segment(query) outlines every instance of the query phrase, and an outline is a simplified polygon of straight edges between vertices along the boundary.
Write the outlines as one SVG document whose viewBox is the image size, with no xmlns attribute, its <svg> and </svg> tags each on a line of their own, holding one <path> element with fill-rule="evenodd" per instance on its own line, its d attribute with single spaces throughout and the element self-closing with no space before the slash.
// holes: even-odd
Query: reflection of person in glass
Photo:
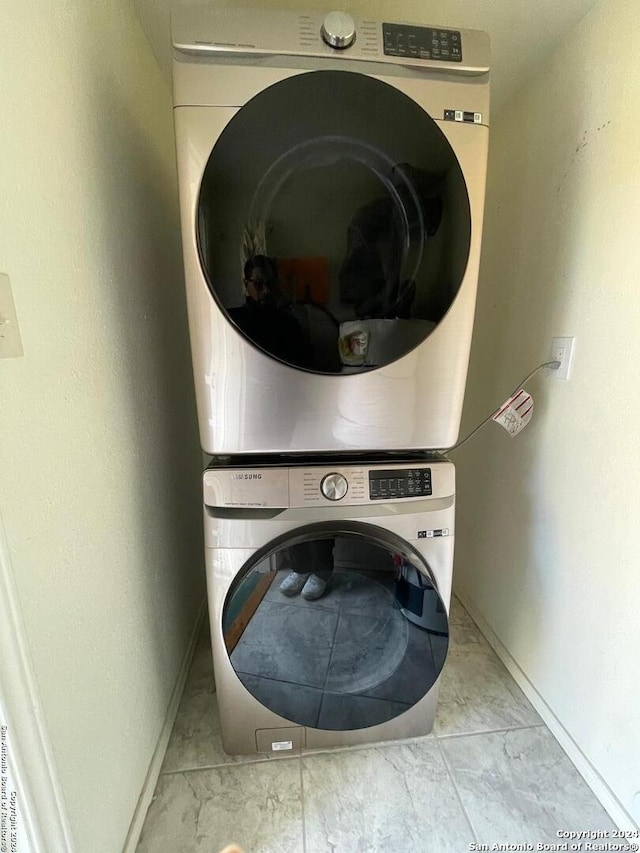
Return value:
<svg viewBox="0 0 640 853">
<path fill-rule="evenodd" d="M 339 274 L 341 299 L 343 303 L 353 304 L 357 317 L 376 319 L 414 319 L 413 305 L 417 288 L 414 278 L 419 268 L 406 268 L 410 248 L 414 263 L 421 257 L 423 245 L 427 237 L 434 236 L 438 230 L 442 216 L 442 201 L 437 188 L 437 180 L 431 175 L 407 163 L 397 163 L 385 181 L 389 192 L 381 197 L 375 198 L 357 209 L 348 226 L 347 249 Z"/>
<path fill-rule="evenodd" d="M 248 259 L 244 267 L 245 304 L 240 307 L 230 309 L 228 313 L 231 319 L 248 338 L 270 355 L 297 366 L 308 367 L 311 360 L 310 346 L 299 323 L 292 314 L 278 287 L 277 265 L 273 259 L 264 255 L 257 255 Z"/>
<path fill-rule="evenodd" d="M 315 600 L 324 595 L 334 567 L 333 558 L 334 539 L 319 539 L 301 543 L 288 547 L 288 561 L 292 569 L 281 583 L 279 589 L 285 596 L 294 596 L 299 593 L 307 600 Z"/>
</svg>

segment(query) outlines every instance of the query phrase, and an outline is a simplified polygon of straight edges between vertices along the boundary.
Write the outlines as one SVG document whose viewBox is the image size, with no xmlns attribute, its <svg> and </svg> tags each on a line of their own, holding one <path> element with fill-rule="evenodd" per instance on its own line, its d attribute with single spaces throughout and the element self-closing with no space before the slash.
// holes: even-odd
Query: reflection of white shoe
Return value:
<svg viewBox="0 0 640 853">
<path fill-rule="evenodd" d="M 280 584 L 279 589 L 284 595 L 291 596 L 297 595 L 301 591 L 309 577 L 309 573 L 300 573 L 293 571 L 291 571 Z"/>
<path fill-rule="evenodd" d="M 301 595 L 305 600 L 314 600 L 320 598 L 324 593 L 328 582 L 314 574 L 311 574 L 303 587 Z"/>
</svg>

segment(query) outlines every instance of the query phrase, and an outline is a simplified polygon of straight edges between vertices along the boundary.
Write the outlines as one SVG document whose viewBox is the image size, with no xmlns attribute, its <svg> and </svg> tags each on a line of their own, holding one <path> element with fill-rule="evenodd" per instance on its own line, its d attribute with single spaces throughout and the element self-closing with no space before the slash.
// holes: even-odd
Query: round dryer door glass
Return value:
<svg viewBox="0 0 640 853">
<path fill-rule="evenodd" d="M 297 367 L 323 373 L 351 373 L 373 369 L 397 360 L 422 343 L 447 313 L 461 285 L 469 254 L 471 227 L 469 200 L 463 175 L 454 151 L 436 122 L 414 101 L 389 84 L 360 74 L 336 71 L 303 72 L 269 87 L 242 107 L 222 132 L 206 164 L 198 200 L 197 236 L 202 269 L 211 292 L 230 322 L 264 353 Z"/>
<path fill-rule="evenodd" d="M 225 602 L 222 628 L 231 664 L 245 688 L 263 705 L 294 724 L 327 730 L 353 730 L 382 724 L 408 711 L 431 691 L 443 667 L 448 645 L 447 613 L 430 571 L 421 557 L 401 540 L 368 525 L 350 524 L 347 531 L 343 526 L 313 525 L 281 540 L 277 545 L 243 568 L 233 584 Z"/>
</svg>

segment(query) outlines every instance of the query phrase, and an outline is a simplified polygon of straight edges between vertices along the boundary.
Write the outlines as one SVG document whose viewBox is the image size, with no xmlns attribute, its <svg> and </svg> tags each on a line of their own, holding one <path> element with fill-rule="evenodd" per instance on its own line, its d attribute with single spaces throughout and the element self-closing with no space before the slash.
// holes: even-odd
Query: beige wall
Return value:
<svg viewBox="0 0 640 853">
<path fill-rule="evenodd" d="M 640 64 L 637 59 L 640 10 L 637 0 L 603 0 L 564 41 L 555 54 L 507 105 L 492 125 L 486 225 L 478 309 L 462 435 L 504 398 L 521 376 L 549 357 L 551 336 L 577 336 L 573 376 L 568 383 L 539 376 L 530 386 L 538 405 L 533 423 L 514 441 L 492 423 L 457 453 L 459 497 L 456 575 L 458 589 L 494 632 L 553 713 L 569 738 L 605 783 L 624 810 L 640 821 L 640 667 L 640 482 L 638 368 L 640 361 Z"/>
<path fill-rule="evenodd" d="M 0 506 L 37 684 L 78 851 L 114 853 L 121 851 L 203 595 L 202 556 L 199 510 L 199 452 L 189 363 L 178 230 L 170 91 L 160 74 L 128 0 L 88 3 L 77 0 L 5 0 L 1 6 L 0 97 L 0 270 L 11 276 L 25 357 L 0 361 Z"/>
</svg>

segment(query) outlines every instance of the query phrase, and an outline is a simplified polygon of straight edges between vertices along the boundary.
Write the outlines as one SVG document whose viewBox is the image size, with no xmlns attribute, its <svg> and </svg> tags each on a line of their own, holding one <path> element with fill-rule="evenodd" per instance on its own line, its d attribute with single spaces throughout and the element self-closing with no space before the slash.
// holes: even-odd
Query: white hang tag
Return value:
<svg viewBox="0 0 640 853">
<path fill-rule="evenodd" d="M 520 389 L 504 403 L 502 407 L 494 414 L 492 419 L 506 429 L 509 434 L 513 437 L 519 433 L 530 421 L 533 413 L 534 403 L 532 397 L 522 389 Z"/>
</svg>

